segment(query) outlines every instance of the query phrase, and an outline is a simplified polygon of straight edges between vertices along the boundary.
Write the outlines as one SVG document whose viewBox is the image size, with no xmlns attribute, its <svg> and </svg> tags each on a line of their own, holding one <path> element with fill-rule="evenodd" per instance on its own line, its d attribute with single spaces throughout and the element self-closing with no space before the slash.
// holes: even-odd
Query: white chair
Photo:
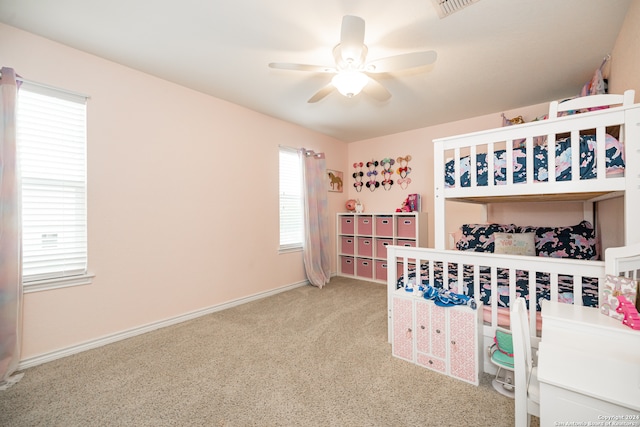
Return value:
<svg viewBox="0 0 640 427">
<path fill-rule="evenodd" d="M 530 424 L 531 415 L 539 417 L 540 413 L 539 402 L 540 402 L 539 391 L 539 383 L 537 377 L 537 368 L 533 366 L 530 331 L 529 326 L 525 300 L 521 297 L 511 303 L 510 321 L 513 343 L 515 387 L 515 427 L 528 427 Z"/>
</svg>

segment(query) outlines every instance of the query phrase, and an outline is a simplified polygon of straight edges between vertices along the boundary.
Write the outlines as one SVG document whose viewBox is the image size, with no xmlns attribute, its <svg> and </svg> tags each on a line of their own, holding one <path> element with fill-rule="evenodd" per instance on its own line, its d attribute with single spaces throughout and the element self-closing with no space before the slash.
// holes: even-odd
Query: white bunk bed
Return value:
<svg viewBox="0 0 640 427">
<path fill-rule="evenodd" d="M 503 324 L 504 310 L 528 284 L 527 297 L 539 302 L 540 298 L 558 301 L 563 291 L 559 291 L 559 283 L 570 279 L 574 304 L 583 304 L 586 299 L 580 297 L 590 288 L 599 295 L 606 274 L 623 275 L 637 279 L 640 268 L 640 227 L 633 223 L 640 210 L 640 104 L 634 104 L 634 91 L 630 90 L 621 95 L 596 95 L 574 99 L 563 103 L 551 102 L 548 119 L 528 123 L 434 140 L 434 188 L 435 249 L 391 246 L 387 247 L 388 265 L 389 324 L 392 317 L 391 295 L 399 288 L 418 283 L 436 284 L 440 276 L 439 286 L 459 293 L 472 294 L 484 314 L 483 336 L 485 346 L 493 342 L 496 327 Z M 624 197 L 624 229 L 625 247 L 606 250 L 605 261 L 496 254 L 445 249 L 449 236 L 446 221 L 446 201 L 478 203 L 482 204 L 518 201 L 580 201 L 585 203 L 585 218 L 593 223 L 592 203 L 611 197 Z M 547 164 L 557 166 L 566 159 L 556 158 L 558 144 L 568 144 L 572 153 L 581 151 L 581 134 L 595 134 L 595 143 L 591 142 L 595 166 L 588 180 L 579 173 L 571 173 L 562 177 L 551 173 L 547 178 L 534 169 L 534 155 L 540 156 L 540 147 L 546 147 Z M 608 173 L 605 145 L 609 143 L 609 129 L 619 129 L 618 141 L 624 146 L 624 172 Z M 485 175 L 483 182 L 477 168 L 468 168 L 466 181 L 456 174 L 466 164 L 478 164 L 490 171 L 497 169 L 501 179 Z M 539 316 L 529 316 L 531 335 L 537 338 L 540 329 Z M 571 156 L 570 165 L 563 165 L 571 171 L 580 171 L 581 156 Z M 410 277 L 417 265 L 421 267 L 420 280 Z M 557 117 L 565 110 L 589 111 Z M 492 295 L 483 305 L 479 300 L 480 294 Z M 570 142 L 560 140 L 560 136 L 570 136 Z M 545 275 L 545 284 L 540 286 L 541 274 Z M 497 153 L 504 154 L 501 159 L 496 158 Z M 450 173 L 447 180 L 445 172 L 448 168 Z M 389 327 L 389 341 L 393 332 Z"/>
</svg>

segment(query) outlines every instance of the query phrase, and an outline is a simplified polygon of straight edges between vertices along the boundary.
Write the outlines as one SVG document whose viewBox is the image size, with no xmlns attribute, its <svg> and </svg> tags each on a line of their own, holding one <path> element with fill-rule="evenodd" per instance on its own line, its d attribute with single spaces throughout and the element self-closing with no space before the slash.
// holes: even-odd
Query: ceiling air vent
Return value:
<svg viewBox="0 0 640 427">
<path fill-rule="evenodd" d="M 440 18 L 444 18 L 464 8 L 471 5 L 480 0 L 432 0 Z"/>
</svg>

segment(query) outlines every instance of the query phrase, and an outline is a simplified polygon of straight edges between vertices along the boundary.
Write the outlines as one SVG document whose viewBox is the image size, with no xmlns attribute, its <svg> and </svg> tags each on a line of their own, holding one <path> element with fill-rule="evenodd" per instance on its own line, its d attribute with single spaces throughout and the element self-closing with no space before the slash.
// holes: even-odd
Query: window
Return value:
<svg viewBox="0 0 640 427">
<path fill-rule="evenodd" d="M 296 149 L 285 147 L 280 147 L 279 152 L 279 182 L 280 234 L 280 251 L 285 251 L 298 249 L 302 248 L 303 238 L 303 201 L 302 182 L 303 180 L 301 160 Z"/>
<path fill-rule="evenodd" d="M 17 143 L 20 166 L 22 193 L 22 225 L 23 279 L 24 291 L 88 283 L 87 268 L 86 160 L 86 97 L 51 88 L 25 82 L 18 92 L 17 123 Z"/>
</svg>

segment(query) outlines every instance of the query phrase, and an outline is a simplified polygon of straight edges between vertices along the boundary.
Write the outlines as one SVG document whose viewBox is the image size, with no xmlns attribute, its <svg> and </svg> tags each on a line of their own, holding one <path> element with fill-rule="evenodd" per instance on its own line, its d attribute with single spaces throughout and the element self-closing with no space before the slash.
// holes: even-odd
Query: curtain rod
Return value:
<svg viewBox="0 0 640 427">
<path fill-rule="evenodd" d="M 16 75 L 16 80 L 23 83 L 34 86 L 44 89 L 67 93 L 67 94 L 79 97 L 82 97 L 86 99 L 90 99 L 90 96 L 85 94 L 49 85 L 26 79 Z M 0 78 L 2 74 L 0 71 Z"/>
</svg>

